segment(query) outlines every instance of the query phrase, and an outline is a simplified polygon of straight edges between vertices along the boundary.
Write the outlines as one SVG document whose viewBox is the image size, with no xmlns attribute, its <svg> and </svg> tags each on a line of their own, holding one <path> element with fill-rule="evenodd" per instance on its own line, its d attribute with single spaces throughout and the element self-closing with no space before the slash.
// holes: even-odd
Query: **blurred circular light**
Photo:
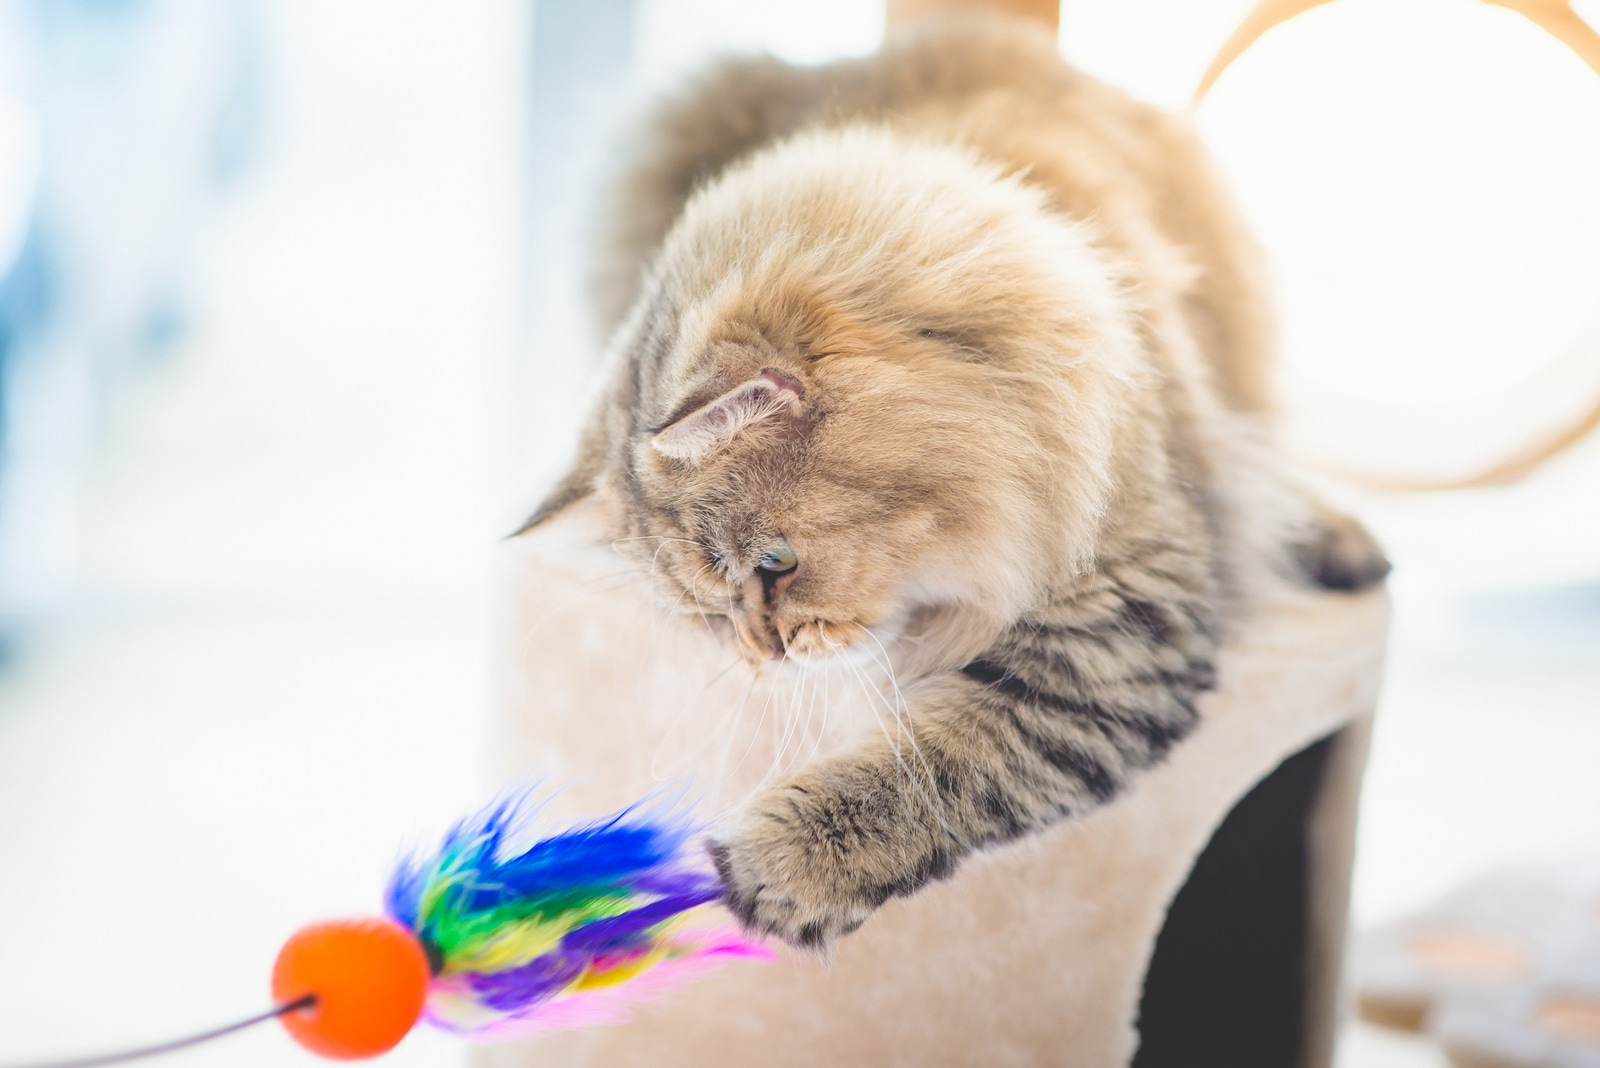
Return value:
<svg viewBox="0 0 1600 1068">
<path fill-rule="evenodd" d="M 1266 0 L 1242 26 L 1202 84 L 1201 127 L 1274 262 L 1282 314 L 1284 389 L 1289 442 L 1313 464 L 1369 484 L 1419 489 L 1518 477 L 1542 454 L 1577 439 L 1600 412 L 1600 80 L 1579 53 L 1600 65 L 1600 35 L 1582 23 L 1541 27 L 1509 9 L 1461 0 Z"/>
</svg>

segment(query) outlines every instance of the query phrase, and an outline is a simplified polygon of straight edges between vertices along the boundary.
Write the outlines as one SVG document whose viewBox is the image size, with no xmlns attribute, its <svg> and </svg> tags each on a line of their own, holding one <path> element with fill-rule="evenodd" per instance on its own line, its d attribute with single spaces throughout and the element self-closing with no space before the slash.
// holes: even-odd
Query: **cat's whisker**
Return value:
<svg viewBox="0 0 1600 1068">
<path fill-rule="evenodd" d="M 796 670 L 788 681 L 781 677 L 783 667 L 787 664 L 786 660 L 781 662 L 770 683 L 777 703 L 782 705 L 782 725 L 780 734 L 777 723 L 778 717 L 776 705 L 774 715 L 773 750 L 772 762 L 762 780 L 763 785 L 785 771 L 786 763 L 783 759 L 794 731 L 797 715 L 797 702 L 804 689 L 805 673 Z"/>
<path fill-rule="evenodd" d="M 752 748 L 767 723 L 767 712 L 771 709 L 773 725 L 771 733 L 775 746 L 787 745 L 780 741 L 779 706 L 785 703 L 784 695 L 790 693 L 783 675 L 788 662 L 780 661 L 776 669 L 766 678 L 768 687 L 768 698 L 764 703 L 752 741 Z M 759 780 L 755 790 L 765 788 L 782 769 L 781 760 L 781 748 L 774 748 L 774 758 Z"/>
<path fill-rule="evenodd" d="M 836 652 L 833 660 L 844 667 L 856 681 L 867 698 L 868 706 L 894 756 L 897 770 L 904 773 L 908 782 L 915 786 L 914 777 L 902 754 L 898 716 L 895 716 L 896 730 L 892 736 L 878 707 L 878 701 L 883 701 L 883 695 L 869 683 L 860 666 Z M 846 643 L 837 642 L 827 637 L 825 623 L 818 621 L 818 632 L 823 642 L 831 649 L 842 651 L 847 649 Z"/>
<path fill-rule="evenodd" d="M 727 783 L 729 762 L 734 742 L 737 736 L 739 725 L 743 722 L 751 695 L 758 680 L 756 676 L 752 675 L 747 678 L 739 699 L 730 708 L 732 715 L 727 718 L 728 727 L 722 733 L 722 748 L 714 788 L 720 794 Z"/>
<path fill-rule="evenodd" d="M 726 665 L 715 673 L 706 683 L 700 691 L 702 695 L 710 689 L 718 681 L 743 662 L 742 658 L 737 656 L 733 656 Z"/>
<path fill-rule="evenodd" d="M 930 803 L 942 827 L 948 832 L 949 828 L 944 816 L 943 800 L 939 792 L 937 779 L 916 738 L 914 724 L 897 680 L 889 654 L 880 639 L 867 628 L 867 633 L 872 636 L 881 656 L 870 649 L 866 650 L 875 663 L 881 665 L 891 688 L 894 700 L 891 706 L 875 683 L 873 689 L 891 710 L 895 719 L 897 741 L 902 729 L 910 743 L 912 754 L 923 774 L 927 789 L 926 794 L 919 788 L 924 800 Z"/>
<path fill-rule="evenodd" d="M 656 571 L 660 555 L 665 548 L 667 543 L 664 541 L 658 545 L 652 557 L 649 572 L 649 580 L 653 589 L 656 581 Z"/>
<path fill-rule="evenodd" d="M 669 542 L 693 545 L 703 550 L 709 549 L 703 541 L 665 536 L 647 535 L 615 539 L 611 544 L 614 549 L 624 542 L 654 540 L 660 543 L 652 555 L 647 582 L 653 601 L 658 594 L 660 584 L 657 574 L 660 556 Z M 705 613 L 699 599 L 697 587 L 699 578 L 712 566 L 708 564 L 700 569 L 691 581 L 690 587 L 682 587 L 662 620 L 658 620 L 658 627 L 679 611 L 683 598 L 693 592 L 701 619 L 705 620 Z M 707 620 L 706 627 L 709 635 L 715 640 L 716 636 Z"/>
<path fill-rule="evenodd" d="M 809 729 L 808 700 L 814 696 L 816 681 L 806 672 L 796 672 L 797 681 L 791 702 L 791 716 L 789 728 L 786 732 L 783 748 L 784 761 L 783 765 L 786 770 L 793 762 L 788 759 L 791 741 L 796 751 L 803 750 L 807 733 Z"/>
<path fill-rule="evenodd" d="M 829 688 L 831 684 L 831 677 L 826 673 L 817 673 L 811 680 L 811 689 L 805 712 L 805 728 L 800 740 L 798 749 L 804 751 L 807 740 L 811 742 L 811 753 L 807 760 L 814 758 L 822 743 L 822 733 L 814 728 L 819 698 L 826 709 Z"/>
<path fill-rule="evenodd" d="M 699 616 L 708 635 L 714 642 L 718 637 L 712 627 L 699 595 L 698 586 L 699 580 L 707 571 L 712 569 L 712 564 L 706 564 L 691 578 L 690 589 L 694 597 Z"/>
<path fill-rule="evenodd" d="M 743 693 L 737 702 L 727 706 L 714 722 L 707 724 L 700 742 L 687 747 L 678 763 L 690 768 L 720 740 L 728 740 L 722 758 L 719 762 L 713 790 L 719 792 L 726 777 L 727 760 L 743 704 L 747 703 L 750 690 L 755 682 L 753 678 L 746 685 Z M 694 595 L 696 601 L 697 617 L 704 623 L 708 636 L 715 642 L 717 638 L 701 605 L 697 589 L 698 581 L 712 565 L 707 564 L 696 573 L 689 585 L 681 585 L 678 594 L 669 605 L 655 599 L 655 607 L 659 610 L 652 631 L 652 637 L 659 639 L 663 629 L 679 625 L 686 614 L 682 609 L 684 598 Z M 697 695 L 688 697 L 661 737 L 651 761 L 652 776 L 661 776 L 660 755 L 680 725 L 685 723 L 690 712 L 704 706 L 695 698 L 705 694 L 730 671 L 743 662 L 741 658 L 735 656 L 703 683 Z M 641 694 L 641 702 L 648 703 L 648 695 Z M 686 539 L 664 539 L 700 544 Z M 650 589 L 657 590 L 657 585 L 652 581 Z"/>
<path fill-rule="evenodd" d="M 703 708 L 705 695 L 731 671 L 742 663 L 742 659 L 735 656 L 723 667 L 712 674 L 697 691 L 687 695 L 676 714 L 663 731 L 651 757 L 651 774 L 654 781 L 664 781 L 675 777 L 683 770 L 662 772 L 659 767 L 660 756 L 682 723 L 686 722 L 691 711 Z M 703 736 L 683 753 L 680 765 L 691 767 L 696 757 L 709 749 L 726 729 L 728 720 L 736 715 L 736 710 L 730 706 L 723 711 L 714 724 L 700 732 Z M 700 724 L 691 724 L 689 728 L 692 735 Z"/>
<path fill-rule="evenodd" d="M 694 545 L 702 548 L 706 548 L 705 544 L 699 540 L 652 535 L 643 535 L 613 539 L 610 544 L 613 549 L 627 542 L 651 540 L 656 540 L 664 542 L 676 542 Z"/>
<path fill-rule="evenodd" d="M 803 690 L 805 680 L 802 674 L 793 685 L 785 687 L 782 697 L 781 731 L 775 731 L 772 741 L 772 760 L 763 782 L 781 773 L 785 767 L 784 756 L 794 729 L 797 715 L 796 706 L 798 696 Z"/>
<path fill-rule="evenodd" d="M 680 619 L 685 613 L 680 610 L 684 597 L 691 595 L 689 587 L 680 585 L 680 591 L 678 595 L 666 609 L 665 619 Z"/>
<path fill-rule="evenodd" d="M 817 730 L 810 754 L 805 758 L 808 762 L 816 758 L 826 738 L 829 713 L 831 707 L 833 672 L 819 672 L 818 677 L 818 687 L 822 700 L 822 720 Z M 807 717 L 814 715 L 815 697 L 812 708 Z"/>
<path fill-rule="evenodd" d="M 647 579 L 647 586 L 652 603 L 663 610 L 656 622 L 656 630 L 658 634 L 660 629 L 676 616 L 681 614 L 679 610 L 683 599 L 690 591 L 679 582 L 680 592 L 670 606 L 664 606 L 659 602 L 661 584 L 658 580 L 656 572 L 658 560 L 661 552 L 665 547 L 665 540 L 653 556 Z"/>
<path fill-rule="evenodd" d="M 784 766 L 783 756 L 787 753 L 790 742 L 795 736 L 802 720 L 802 708 L 808 687 L 814 687 L 814 681 L 808 672 L 797 672 L 797 687 L 791 690 L 786 717 L 785 733 L 781 742 L 775 750 L 774 761 L 775 767 L 780 768 Z M 800 730 L 800 739 L 803 746 L 804 731 Z"/>
<path fill-rule="evenodd" d="M 772 676 L 753 676 L 753 678 L 767 678 L 769 682 L 766 696 L 758 713 L 756 722 L 752 730 L 751 739 L 734 770 L 741 768 L 760 738 L 762 728 L 767 720 L 767 711 L 771 707 L 776 691 L 776 682 L 789 662 L 785 661 L 778 662 L 778 667 Z M 752 790 L 752 793 L 764 787 L 771 775 L 770 770 Z"/>
</svg>

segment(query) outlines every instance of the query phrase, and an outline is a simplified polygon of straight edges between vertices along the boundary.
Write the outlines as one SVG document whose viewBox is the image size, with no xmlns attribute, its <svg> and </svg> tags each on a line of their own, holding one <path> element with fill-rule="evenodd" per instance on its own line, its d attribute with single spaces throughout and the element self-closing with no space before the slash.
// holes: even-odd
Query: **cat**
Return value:
<svg viewBox="0 0 1600 1068">
<path fill-rule="evenodd" d="M 1357 523 L 1320 506 L 1280 471 L 1270 444 L 1272 323 L 1262 258 L 1187 125 L 1069 67 L 1037 26 L 973 13 L 926 21 L 888 39 L 879 54 L 808 69 L 766 58 L 722 60 L 656 109 L 642 128 L 607 207 L 595 308 L 609 345 L 603 392 L 568 473 L 527 521 L 527 531 L 583 500 L 603 502 L 616 538 L 676 603 L 714 629 L 759 672 L 783 659 L 817 672 L 883 650 L 893 661 L 907 701 L 911 747 L 877 735 L 813 759 L 752 799 L 708 844 L 734 913 L 750 930 L 818 950 L 860 926 L 881 903 L 950 873 L 965 856 L 1104 805 L 1194 729 L 1220 643 L 1252 592 L 1285 578 L 1350 591 L 1381 582 L 1389 564 Z"/>
</svg>

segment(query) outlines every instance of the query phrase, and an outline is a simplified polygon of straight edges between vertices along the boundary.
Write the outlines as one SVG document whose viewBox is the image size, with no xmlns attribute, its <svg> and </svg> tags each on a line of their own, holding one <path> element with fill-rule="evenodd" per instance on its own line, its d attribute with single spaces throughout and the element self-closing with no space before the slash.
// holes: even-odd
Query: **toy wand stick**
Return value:
<svg viewBox="0 0 1600 1068">
<path fill-rule="evenodd" d="M 203 1034 L 126 1052 L 20 1068 L 88 1068 L 150 1057 L 205 1042 L 276 1017 L 299 1044 L 327 1058 L 349 1060 L 375 1057 L 395 1047 L 421 1018 L 443 1030 L 480 1040 L 626 1020 L 635 1006 L 730 958 L 771 958 L 772 954 L 722 918 L 696 924 L 686 917 L 721 901 L 724 890 L 699 841 L 703 828 L 659 798 L 541 839 L 530 834 L 540 808 L 524 793 L 507 797 L 450 830 L 436 851 L 400 863 L 386 892 L 386 916 L 327 921 L 304 926 L 283 945 L 272 971 L 272 1010 Z"/>
<path fill-rule="evenodd" d="M 242 1020 L 188 1037 L 130 1050 L 63 1061 L 40 1062 L 24 1065 L 8 1066 L 8 1068 L 90 1068 L 123 1063 L 176 1051 L 213 1040 L 294 1011 L 311 1007 L 316 1001 L 315 995 L 307 995 L 298 1000 Z"/>
</svg>

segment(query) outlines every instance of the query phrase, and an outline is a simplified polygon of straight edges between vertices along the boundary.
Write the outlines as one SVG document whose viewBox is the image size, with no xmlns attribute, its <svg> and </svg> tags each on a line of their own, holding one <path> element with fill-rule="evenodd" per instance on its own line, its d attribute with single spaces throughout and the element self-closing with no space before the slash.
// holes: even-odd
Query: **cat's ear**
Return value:
<svg viewBox="0 0 1600 1068">
<path fill-rule="evenodd" d="M 651 440 L 652 447 L 664 456 L 696 463 L 731 440 L 747 427 L 773 419 L 793 416 L 799 412 L 805 391 L 802 382 L 780 369 L 767 367 L 754 377 L 655 432 Z"/>
</svg>

